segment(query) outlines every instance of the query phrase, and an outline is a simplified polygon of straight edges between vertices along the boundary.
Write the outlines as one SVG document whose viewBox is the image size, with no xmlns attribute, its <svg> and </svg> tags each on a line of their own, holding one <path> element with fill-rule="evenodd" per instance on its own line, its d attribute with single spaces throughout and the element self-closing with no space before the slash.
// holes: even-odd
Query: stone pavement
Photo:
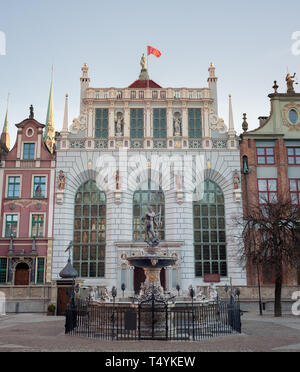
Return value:
<svg viewBox="0 0 300 372">
<path fill-rule="evenodd" d="M 49 317 L 38 314 L 23 314 L 0 317 L 0 352 L 28 351 L 33 352 L 50 351 L 66 351 L 131 352 L 135 351 L 142 352 L 180 352 L 239 351 L 243 352 L 266 351 L 282 352 L 287 351 L 300 352 L 300 317 L 286 316 L 280 319 L 268 315 L 261 317 L 252 313 L 247 313 L 242 317 L 243 329 L 243 334 L 194 342 L 139 341 L 107 341 L 95 340 L 64 335 L 64 317 Z"/>
</svg>

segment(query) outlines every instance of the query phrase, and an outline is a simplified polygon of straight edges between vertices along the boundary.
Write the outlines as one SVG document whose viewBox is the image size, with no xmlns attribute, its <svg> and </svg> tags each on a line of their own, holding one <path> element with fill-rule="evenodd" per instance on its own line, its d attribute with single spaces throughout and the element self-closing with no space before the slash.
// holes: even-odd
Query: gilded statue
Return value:
<svg viewBox="0 0 300 372">
<path fill-rule="evenodd" d="M 142 70 L 145 70 L 146 68 L 147 60 L 145 55 L 143 52 L 143 56 L 142 54 L 140 65 L 141 63 Z"/>
<path fill-rule="evenodd" d="M 294 85 L 295 80 L 292 80 L 295 78 L 296 74 L 295 72 L 293 76 L 291 76 L 288 72 L 286 77 L 287 87 L 287 91 L 290 92 L 294 92 L 294 88 L 293 83 Z"/>
</svg>

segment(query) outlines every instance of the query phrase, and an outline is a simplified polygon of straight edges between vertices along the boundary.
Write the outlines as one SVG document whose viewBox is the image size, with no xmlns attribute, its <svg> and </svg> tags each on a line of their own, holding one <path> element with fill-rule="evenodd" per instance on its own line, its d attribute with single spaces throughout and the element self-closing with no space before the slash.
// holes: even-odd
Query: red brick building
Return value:
<svg viewBox="0 0 300 372">
<path fill-rule="evenodd" d="M 1 228 L 0 237 L 0 291 L 5 293 L 7 300 L 7 312 L 42 312 L 46 310 L 51 298 L 51 277 L 53 234 L 53 218 L 55 179 L 55 153 L 50 152 L 43 139 L 43 130 L 45 126 L 34 119 L 33 108 L 31 108 L 30 117 L 16 125 L 18 131 L 15 145 L 9 152 L 9 138 L 7 124 L 7 117 L 1 137 L 0 196 L 0 224 Z"/>
<path fill-rule="evenodd" d="M 287 80 L 289 84 L 287 93 L 278 93 L 278 87 L 275 81 L 274 87 L 275 92 L 269 95 L 271 103 L 271 112 L 269 117 L 259 117 L 259 128 L 249 132 L 245 116 L 243 127 L 244 132 L 241 136 L 240 148 L 241 154 L 243 197 L 244 214 L 253 205 L 261 204 L 266 197 L 269 201 L 279 196 L 284 196 L 289 195 L 293 203 L 300 205 L 300 94 L 295 92 L 293 88 L 293 81 L 291 77 L 287 75 Z M 300 275 L 292 269 L 284 268 L 284 284 L 288 286 L 300 285 Z M 263 267 L 259 272 L 260 282 L 266 286 L 274 284 L 274 277 L 272 268 Z M 248 263 L 247 268 L 247 282 L 248 286 L 255 286 L 258 282 L 258 276 L 257 269 Z"/>
</svg>

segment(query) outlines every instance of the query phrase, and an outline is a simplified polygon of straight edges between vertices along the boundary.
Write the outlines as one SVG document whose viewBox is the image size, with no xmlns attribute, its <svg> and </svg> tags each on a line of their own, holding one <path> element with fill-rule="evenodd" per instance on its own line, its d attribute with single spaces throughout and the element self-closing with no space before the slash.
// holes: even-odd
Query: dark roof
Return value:
<svg viewBox="0 0 300 372">
<path fill-rule="evenodd" d="M 161 86 L 156 83 L 152 80 L 136 80 L 134 83 L 129 86 L 129 88 L 162 88 Z"/>
<path fill-rule="evenodd" d="M 77 271 L 74 269 L 71 263 L 71 260 L 69 259 L 67 264 L 59 274 L 61 278 L 65 279 L 76 278 L 78 275 Z"/>
</svg>

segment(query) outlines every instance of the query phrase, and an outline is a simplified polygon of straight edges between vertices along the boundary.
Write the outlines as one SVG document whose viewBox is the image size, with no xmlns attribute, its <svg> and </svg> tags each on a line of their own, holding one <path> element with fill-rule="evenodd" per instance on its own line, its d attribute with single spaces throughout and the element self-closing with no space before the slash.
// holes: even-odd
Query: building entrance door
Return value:
<svg viewBox="0 0 300 372">
<path fill-rule="evenodd" d="M 70 302 L 72 292 L 72 288 L 71 286 L 69 287 L 58 287 L 57 307 L 57 315 L 63 316 L 65 313 L 67 306 Z"/>
<path fill-rule="evenodd" d="M 29 268 L 27 264 L 25 263 L 21 263 L 17 265 L 15 273 L 15 285 L 18 286 L 24 286 L 29 285 Z"/>
</svg>

